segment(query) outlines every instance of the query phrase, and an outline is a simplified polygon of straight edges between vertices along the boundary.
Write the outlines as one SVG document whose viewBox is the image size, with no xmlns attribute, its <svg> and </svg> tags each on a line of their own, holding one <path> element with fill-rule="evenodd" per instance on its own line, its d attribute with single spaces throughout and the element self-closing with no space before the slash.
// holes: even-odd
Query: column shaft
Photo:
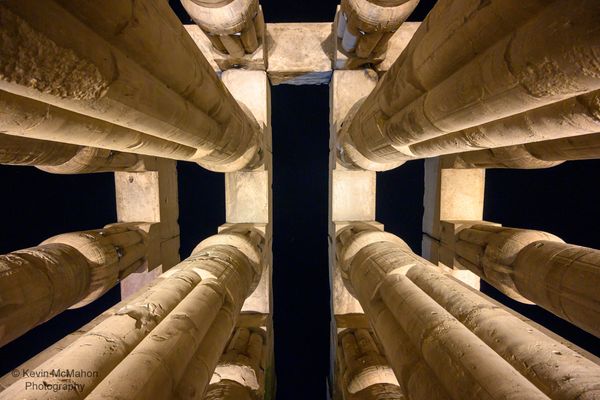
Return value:
<svg viewBox="0 0 600 400">
<path fill-rule="evenodd" d="M 54 142 L 17 137 L 4 134 L 0 134 L 0 163 L 12 165 L 34 165 L 55 166 L 63 164 L 67 162 L 73 158 L 81 148 L 78 146 Z"/>
<path fill-rule="evenodd" d="M 475 225 L 458 232 L 456 244 L 456 256 L 462 264 L 510 297 L 518 301 L 538 305 L 595 335 L 600 337 L 600 297 L 596 289 L 600 281 L 600 251 L 564 243 L 559 237 L 543 232 L 482 225 Z"/>
<path fill-rule="evenodd" d="M 145 170 L 149 167 L 143 158 L 136 154 L 116 152 L 109 150 L 90 147 L 84 147 L 56 142 L 0 134 L 0 164 L 15 165 L 32 165 L 47 172 L 61 174 L 74 174 L 119 171 L 136 171 Z"/>
<path fill-rule="evenodd" d="M 380 169 L 386 169 L 413 157 L 408 145 L 524 112 L 596 90 L 600 87 L 600 80 L 591 71 L 597 69 L 600 62 L 592 26 L 600 10 L 593 1 L 579 0 L 576 5 L 567 1 L 544 2 L 528 2 L 527 8 L 515 1 L 492 2 L 484 7 L 478 7 L 475 2 L 464 1 L 439 2 L 416 33 L 410 44 L 348 124 L 346 135 L 342 139 L 342 147 L 354 163 L 364 168 L 374 168 L 365 158 Z M 555 43 L 552 49 L 539 45 L 542 41 Z M 353 157 L 353 150 L 360 154 Z M 446 30 L 449 25 L 455 29 Z"/>
<path fill-rule="evenodd" d="M 124 15 L 131 16 L 130 3 L 121 3 L 113 16 L 107 6 L 101 13 L 98 5 L 87 3 L 80 8 L 76 3 L 64 0 L 63 4 L 70 12 L 53 1 L 47 1 L 42 11 L 34 1 L 5 2 L 1 10 L 4 30 L 8 41 L 3 48 L 3 58 L 9 60 L 6 68 L 9 72 L 0 83 L 2 89 L 38 100 L 194 148 L 196 153 L 194 158 L 205 167 L 219 171 L 242 169 L 252 160 L 258 151 L 256 127 L 250 116 L 244 114 L 213 76 L 214 72 L 201 62 L 198 67 L 188 66 L 192 73 L 199 73 L 196 79 L 205 81 L 198 90 L 205 90 L 204 96 L 217 99 L 217 103 L 208 99 L 200 107 L 170 87 L 172 81 L 179 90 L 186 91 L 195 82 L 188 80 L 185 86 L 176 78 L 168 78 L 164 83 L 160 78 L 177 75 L 168 67 L 151 67 L 150 63 L 159 64 L 178 63 L 180 58 L 158 54 L 156 59 L 145 51 L 146 34 L 156 38 L 161 35 L 163 46 L 157 45 L 153 55 L 166 47 L 179 48 L 175 53 L 194 52 L 201 58 L 199 50 L 190 46 L 184 47 L 182 43 L 190 40 L 175 17 L 160 16 L 161 10 L 172 14 L 166 4 L 161 3 L 138 10 L 137 29 L 122 29 Z M 35 69 L 35 56 L 15 57 L 14 50 L 20 48 L 36 48 L 46 54 L 43 58 L 53 65 Z M 220 106 L 231 109 L 228 120 L 218 121 L 207 112 L 217 113 Z M 49 18 L 63 21 L 60 29 L 46 23 Z M 45 70 L 62 72 L 54 75 L 44 74 Z M 22 76 L 9 71 L 23 71 Z M 227 112 L 220 111 L 220 117 L 226 116 Z M 177 35 L 181 37 L 168 42 Z M 189 73 L 180 78 L 185 80 Z"/>
<path fill-rule="evenodd" d="M 419 0 L 408 0 L 389 2 L 366 0 L 341 0 L 341 14 L 338 18 L 337 34 L 342 43 L 342 48 L 352 57 L 364 59 L 376 59 L 381 62 L 391 34 L 397 30 L 417 6 Z M 383 47 L 384 52 L 375 50 Z"/>
<path fill-rule="evenodd" d="M 0 324 L 3 328 L 0 332 L 0 347 L 69 308 L 78 308 L 95 300 L 115 285 L 124 274 L 140 267 L 145 256 L 147 243 L 134 224 L 119 224 L 102 230 L 69 233 L 50 238 L 37 247 L 17 251 L 0 257 L 0 285 L 2 293 L 3 307 L 0 307 Z"/>
<path fill-rule="evenodd" d="M 383 303 L 384 310 L 388 310 L 400 329 L 437 378 L 450 397 L 455 399 L 474 398 L 484 398 L 543 399 L 548 398 L 444 309 L 424 293 L 404 275 L 409 268 L 422 261 L 411 252 L 407 245 L 391 235 L 378 232 L 370 227 L 356 226 L 358 231 L 349 228 L 338 236 L 343 246 L 338 258 L 346 275 L 348 287 L 358 299 L 371 320 L 381 318 L 381 312 L 376 314 L 371 312 L 372 304 Z M 385 347 L 394 345 L 379 337 Z M 402 376 L 402 371 L 396 371 L 397 376 Z M 378 335 L 377 325 L 373 324 Z M 412 393 L 406 392 L 410 398 Z"/>
<path fill-rule="evenodd" d="M 421 158 L 481 149 L 523 144 L 600 132 L 600 91 L 594 91 L 590 93 L 575 97 L 508 117 L 425 141 L 409 146 L 410 157 Z"/>
<path fill-rule="evenodd" d="M 228 399 L 234 400 L 246 398 L 251 399 L 264 398 L 264 387 L 265 351 L 266 337 L 265 332 L 259 328 L 254 329 L 238 327 L 231 337 L 226 349 L 223 353 L 207 388 L 205 399 L 211 398 Z"/>
<path fill-rule="evenodd" d="M 552 167 L 569 160 L 583 160 L 600 158 L 600 134 L 593 134 L 543 141 L 515 146 L 509 146 L 455 154 L 446 156 L 444 162 L 453 168 L 522 168 L 527 169 Z"/>
<path fill-rule="evenodd" d="M 599 392 L 600 367 L 487 300 L 482 296 L 444 274 L 430 263 L 412 253 L 409 247 L 394 236 L 361 224 L 354 224 L 339 233 L 337 240 L 343 245 L 337 257 L 344 271 L 347 286 L 361 302 L 394 367 L 397 377 L 410 398 L 432 398 L 430 394 L 424 397 L 424 392 L 415 392 L 405 381 L 405 373 L 414 374 L 416 364 L 403 366 L 397 358 L 404 356 L 416 360 L 420 357 L 426 362 L 422 371 L 433 371 L 434 379 L 428 380 L 424 374 L 420 379 L 441 383 L 451 398 L 537 398 L 568 399 L 577 398 L 594 399 Z M 507 380 L 493 378 L 500 370 L 526 379 L 524 386 L 522 380 L 509 384 Z M 486 233 L 469 233 L 472 242 L 484 240 Z M 471 363 L 475 365 L 466 376 L 461 373 L 461 367 Z M 505 362 L 503 368 L 498 361 L 498 355 Z M 412 351 L 395 351 L 391 349 L 412 349 Z M 517 237 L 511 243 L 524 242 Z M 532 383 L 539 391 L 532 391 Z M 495 387 L 486 388 L 488 383 Z M 562 243 L 547 242 L 558 245 Z"/>
<path fill-rule="evenodd" d="M 253 116 L 245 112 L 222 84 L 210 65 L 168 4 L 164 2 L 125 2 L 118 0 L 109 0 L 101 3 L 90 1 L 56 0 L 65 8 L 115 47 L 119 49 L 170 88 L 219 124 L 226 143 L 233 142 L 240 148 L 234 150 L 235 157 L 244 157 L 237 164 L 220 168 L 233 169 L 240 169 L 240 163 L 249 161 L 257 150 L 256 125 Z M 212 142 L 211 163 L 225 162 L 232 150 L 220 142 Z M 130 24 L 131 15 L 135 15 L 136 23 Z M 212 170 L 210 165 L 200 161 L 200 164 Z M 242 40 L 248 38 L 250 34 L 243 34 Z M 217 139 L 211 135 L 210 140 Z"/>
<path fill-rule="evenodd" d="M 160 139 L 134 130 L 47 104 L 46 103 L 0 90 L 0 130 L 4 133 L 11 135 L 76 145 L 94 147 L 181 160 L 195 160 L 196 150 L 192 147 L 182 145 L 172 141 Z"/>
<path fill-rule="evenodd" d="M 435 267 L 423 265 L 408 270 L 407 277 L 461 322 L 552 399 L 565 400 L 577 398 L 582 399 L 593 399 L 600 392 L 600 367 L 596 364 L 556 341 L 494 304 L 484 299 L 478 294 L 466 288 L 456 281 L 445 276 Z"/>
<path fill-rule="evenodd" d="M 79 391 L 60 391 L 51 395 L 56 399 L 111 398 L 145 399 L 171 398 L 191 359 L 202 344 L 215 344 L 209 339 L 211 332 L 223 334 L 222 327 L 229 325 L 228 318 L 235 320 L 244 300 L 257 285 L 262 265 L 259 248 L 260 236 L 247 228 L 233 229 L 205 240 L 197 247 L 192 256 L 164 274 L 151 286 L 78 339 L 67 348 L 40 365 L 36 370 L 69 369 L 95 371 L 94 375 L 73 378 L 71 382 L 79 385 Z M 48 385 L 62 382 L 60 377 L 33 377 L 19 380 L 0 394 L 0 399 L 40 399 L 50 392 L 27 390 L 26 383 Z M 215 361 L 224 349 L 218 346 L 204 349 Z M 215 365 L 208 365 L 206 370 L 212 370 Z M 198 387 L 199 392 L 204 392 L 204 387 Z"/>
<path fill-rule="evenodd" d="M 131 172 L 146 171 L 154 169 L 149 161 L 138 154 L 117 152 L 109 150 L 90 147 L 80 147 L 76 155 L 66 162 L 59 165 L 47 166 L 36 166 L 40 169 L 47 172 L 57 174 L 77 174 L 124 171 Z"/>
<path fill-rule="evenodd" d="M 338 380 L 345 400 L 404 400 L 405 397 L 392 370 L 377 345 L 374 337 L 370 331 L 365 329 L 349 329 L 339 334 L 337 355 L 338 363 Z"/>
</svg>

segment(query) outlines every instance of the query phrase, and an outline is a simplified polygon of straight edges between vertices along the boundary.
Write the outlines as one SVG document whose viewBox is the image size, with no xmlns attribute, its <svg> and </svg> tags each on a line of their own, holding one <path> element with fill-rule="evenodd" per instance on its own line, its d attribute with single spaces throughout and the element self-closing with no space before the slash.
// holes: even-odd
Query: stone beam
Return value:
<svg viewBox="0 0 600 400">
<path fill-rule="evenodd" d="M 38 325 L 50 319 L 69 308 L 77 308 L 82 307 L 96 300 L 113 287 L 121 280 L 147 263 L 150 255 L 149 249 L 156 245 L 156 227 L 150 224 L 131 223 L 110 225 L 103 229 L 63 234 L 48 239 L 37 247 L 16 251 L 0 257 L 0 264 L 3 270 L 0 284 L 4 304 L 11 307 L 1 307 L 0 318 L 0 346 L 13 340 Z"/>
<path fill-rule="evenodd" d="M 397 377 L 409 398 L 450 398 L 457 399 L 486 397 L 490 398 L 541 399 L 593 395 L 598 389 L 600 366 L 544 335 L 446 275 L 425 260 L 415 255 L 401 239 L 391 234 L 378 231 L 365 224 L 354 224 L 338 234 L 339 249 L 338 260 L 342 266 L 346 285 L 359 300 L 384 348 Z"/>
<path fill-rule="evenodd" d="M 255 292 L 247 299 L 242 310 L 242 317 L 239 323 L 252 325 L 254 319 L 258 326 L 269 325 L 271 310 L 272 238 L 272 163 L 270 89 L 267 74 L 263 71 L 228 70 L 223 73 L 222 78 L 224 84 L 229 89 L 236 100 L 245 106 L 258 122 L 260 126 L 263 164 L 259 167 L 251 170 L 226 173 L 225 178 L 226 220 L 226 226 L 233 224 L 248 224 L 264 231 L 266 245 L 265 252 L 265 270 L 262 275 L 261 281 Z"/>
</svg>

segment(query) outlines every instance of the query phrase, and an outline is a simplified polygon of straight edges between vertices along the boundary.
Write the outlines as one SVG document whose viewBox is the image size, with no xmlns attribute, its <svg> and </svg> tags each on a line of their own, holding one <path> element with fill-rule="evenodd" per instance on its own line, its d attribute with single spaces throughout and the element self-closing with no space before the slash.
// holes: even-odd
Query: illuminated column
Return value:
<svg viewBox="0 0 600 400">
<path fill-rule="evenodd" d="M 353 224 L 337 236 L 342 248 L 337 259 L 344 271 L 347 286 L 359 300 L 384 348 L 396 375 L 409 398 L 508 398 L 520 399 L 541 398 L 568 398 L 593 395 L 599 388 L 600 367 L 533 328 L 442 273 L 440 269 L 414 254 L 402 240 L 395 236 L 362 224 Z"/>
<path fill-rule="evenodd" d="M 148 247 L 152 245 L 149 224 L 114 224 L 100 230 L 67 233 L 50 238 L 37 247 L 16 251 L 0 257 L 0 285 L 3 305 L 0 309 L 0 346 L 8 343 L 34 327 L 50 319 L 69 308 L 79 308 L 97 299 L 118 283 L 118 281 L 141 267 L 147 260 Z"/>
<path fill-rule="evenodd" d="M 13 165 L 31 165 L 50 173 L 63 174 L 76 174 L 119 171 L 142 171 L 152 169 L 153 160 L 133 153 L 123 153 L 109 150 L 90 147 L 84 147 L 67 144 L 0 134 L 0 164 Z"/>
<path fill-rule="evenodd" d="M 258 0 L 181 0 L 183 6 L 192 18 L 201 28 L 210 40 L 215 49 L 234 58 L 241 58 L 245 55 L 255 53 L 262 41 L 262 35 L 264 31 L 264 18 Z"/>
<path fill-rule="evenodd" d="M 201 242 L 190 257 L 162 275 L 148 288 L 140 292 L 65 349 L 38 366 L 35 370 L 70 369 L 98 372 L 84 376 L 72 378 L 71 383 L 83 385 L 76 398 L 174 399 L 178 384 L 185 375 L 187 367 L 199 351 L 205 351 L 214 362 L 206 370 L 213 370 L 225 346 L 211 346 L 211 334 L 228 337 L 245 299 L 255 288 L 260 278 L 262 259 L 262 236 L 252 229 L 235 226 Z M 26 383 L 46 385 L 62 382 L 60 377 L 28 377 L 18 381 L 0 394 L 0 399 L 42 399 L 47 392 L 27 390 Z M 63 391 L 51 394 L 61 399 L 72 398 L 74 392 Z M 198 387 L 199 393 L 204 392 L 204 387 Z"/>
<path fill-rule="evenodd" d="M 600 336 L 600 297 L 597 288 L 600 283 L 600 251 L 564 243 L 560 238 L 545 232 L 504 227 L 476 223 L 464 226 L 455 233 L 455 256 L 460 263 L 514 300 L 530 304 L 536 304 L 565 319 L 596 336 Z"/>
<path fill-rule="evenodd" d="M 401 400 L 405 399 L 404 395 L 393 372 L 378 345 L 371 331 L 367 329 L 346 329 L 339 334 L 337 357 L 337 373 L 339 384 L 345 400 Z"/>
<path fill-rule="evenodd" d="M 461 153 L 444 156 L 442 162 L 452 168 L 520 168 L 524 169 L 549 168 L 570 160 L 580 160 L 600 158 L 600 134 L 591 134 L 537 142 L 514 146 L 509 146 Z"/>
<path fill-rule="evenodd" d="M 389 40 L 394 33 L 407 18 L 418 4 L 418 0 L 343 0 L 334 25 L 338 41 L 338 46 L 349 59 L 342 66 L 337 59 L 337 67 L 353 69 L 365 64 L 382 62 L 385 57 Z"/>
<path fill-rule="evenodd" d="M 175 16 L 166 2 L 137 3 L 112 1 L 103 3 L 91 2 L 82 3 L 68 0 L 46 0 L 43 8 L 35 1 L 5 1 L 0 8 L 0 28 L 5 39 L 1 48 L 1 67 L 5 72 L 0 82 L 0 90 L 49 104 L 59 109 L 77 113 L 150 136 L 192 148 L 194 153 L 190 158 L 209 169 L 221 172 L 237 170 L 260 162 L 258 154 L 259 146 L 256 121 L 234 101 Z M 17 56 L 19 49 L 39 49 L 34 51 Z M 122 25 L 135 14 L 137 23 Z M 47 20 L 61 20 L 61 25 L 47 24 Z M 23 104 L 25 113 L 34 104 Z M 44 68 L 39 68 L 39 60 L 44 60 Z M 70 123 L 72 114 L 65 119 Z"/>
<path fill-rule="evenodd" d="M 351 119 L 347 121 L 347 129 L 341 140 L 342 158 L 348 163 L 376 170 L 391 169 L 414 157 L 409 146 L 481 125 L 505 118 L 523 122 L 523 113 L 541 114 L 537 121 L 542 127 L 544 106 L 553 107 L 564 115 L 562 123 L 568 123 L 570 99 L 600 89 L 600 80 L 594 72 L 600 63 L 593 27 L 600 13 L 599 3 L 589 0 L 543 2 L 533 1 L 525 5 L 516 1 L 493 2 L 481 8 L 477 2 L 459 1 L 439 1 L 426 20 L 419 28 L 408 47 Z M 596 111 L 582 111 L 569 129 L 589 132 L 589 125 L 598 125 Z M 522 136 L 527 123 L 515 122 L 512 137 Z M 539 44 L 553 42 L 552 48 Z"/>
<path fill-rule="evenodd" d="M 265 332 L 260 329 L 236 328 L 234 333 L 213 374 L 204 399 L 234 400 L 264 398 L 264 371 L 266 363 L 264 349 L 266 337 Z"/>
</svg>

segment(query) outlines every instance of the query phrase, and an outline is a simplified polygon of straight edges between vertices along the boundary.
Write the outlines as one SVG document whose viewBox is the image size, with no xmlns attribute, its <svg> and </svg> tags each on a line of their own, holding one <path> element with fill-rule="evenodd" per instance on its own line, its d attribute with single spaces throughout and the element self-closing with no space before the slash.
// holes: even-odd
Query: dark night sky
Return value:
<svg viewBox="0 0 600 400">
<path fill-rule="evenodd" d="M 324 399 L 329 365 L 329 298 L 327 252 L 327 187 L 329 94 L 327 86 L 278 86 L 272 88 L 273 151 L 274 159 L 274 321 L 278 399 Z M 571 243 L 600 248 L 600 236 L 597 228 L 600 221 L 599 192 L 593 178 L 600 170 L 600 161 L 579 161 L 544 170 L 488 170 L 486 184 L 485 219 L 508 226 L 546 230 Z M 0 166 L 0 178 L 5 190 L 2 200 L 3 224 L 0 230 L 0 254 L 36 245 L 50 236 L 65 232 L 98 228 L 116 220 L 113 174 L 62 176 L 48 174 L 31 167 Z M 224 176 L 204 170 L 193 164 L 179 162 L 180 223 L 182 240 L 181 253 L 183 259 L 200 240 L 216 232 L 216 228 L 224 222 Z M 416 252 L 420 253 L 423 183 L 423 161 L 415 161 L 389 172 L 378 174 L 377 191 L 377 218 L 391 232 L 403 238 Z M 99 300 L 81 309 L 66 312 L 0 349 L 0 376 L 90 320 L 118 300 L 120 291 L 116 287 Z M 261 0 L 267 22 L 323 22 L 332 20 L 338 0 Z M 600 340 L 534 306 L 525 306 L 509 300 L 487 285 L 483 291 L 558 332 L 588 350 L 600 349 Z M 422 20 L 434 1 L 422 1 L 410 20 Z M 176 0 L 170 1 L 184 23 L 190 23 Z"/>
</svg>

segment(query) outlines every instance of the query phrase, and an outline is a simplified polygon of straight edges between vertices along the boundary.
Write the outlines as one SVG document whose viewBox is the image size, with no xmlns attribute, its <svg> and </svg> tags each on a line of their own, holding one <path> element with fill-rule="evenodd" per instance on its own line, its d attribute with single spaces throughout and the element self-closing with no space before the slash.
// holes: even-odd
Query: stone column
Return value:
<svg viewBox="0 0 600 400">
<path fill-rule="evenodd" d="M 407 18 L 418 4 L 418 0 L 343 0 L 334 24 L 339 46 L 350 58 L 346 64 L 346 68 L 356 68 L 369 63 L 380 63 L 385 57 L 389 40 L 394 33 Z"/>
<path fill-rule="evenodd" d="M 443 388 L 448 394 L 438 393 L 438 398 L 546 398 L 567 399 L 575 397 L 592 398 L 599 388 L 600 367 L 491 303 L 480 295 L 445 275 L 440 270 L 416 255 L 398 237 L 356 223 L 337 236 L 343 246 L 339 256 L 348 286 L 361 302 L 382 344 L 398 378 L 410 398 L 435 398 L 431 394 L 416 393 L 417 381 L 431 390 L 436 386 Z"/>
<path fill-rule="evenodd" d="M 75 174 L 120 171 L 141 171 L 152 169 L 152 161 L 137 154 L 116 152 L 110 150 L 72 145 L 61 143 L 0 134 L 0 164 L 13 165 L 31 165 L 47 172 L 59 174 Z"/>
<path fill-rule="evenodd" d="M 455 245 L 455 255 L 460 263 L 514 300 L 530 304 L 536 304 L 595 335 L 600 337 L 600 298 L 597 287 L 600 283 L 600 251 L 564 243 L 560 238 L 546 232 L 476 224 L 462 229 L 456 234 Z"/>
<path fill-rule="evenodd" d="M 348 329 L 343 331 L 338 335 L 337 364 L 337 377 L 344 400 L 405 400 L 404 395 L 395 376 L 371 331 L 364 329 Z"/>
<path fill-rule="evenodd" d="M 182 145 L 172 141 L 160 139 L 134 130 L 47 104 L 46 103 L 0 90 L 0 130 L 9 135 L 89 147 L 93 147 L 125 152 L 134 152 L 138 154 L 163 157 L 172 159 L 194 161 L 196 156 L 196 151 L 193 147 Z"/>
<path fill-rule="evenodd" d="M 402 240 L 388 233 L 377 231 L 368 225 L 354 224 L 337 235 L 341 245 L 338 257 L 343 269 L 348 288 L 360 302 L 388 354 L 392 354 L 396 339 L 404 342 L 411 350 L 399 351 L 390 361 L 399 380 L 404 388 L 409 387 L 402 358 L 425 361 L 416 363 L 423 366 L 434 387 L 440 387 L 427 398 L 449 398 L 459 399 L 480 397 L 485 393 L 489 398 L 542 399 L 547 398 L 506 362 L 411 282 L 404 275 L 419 259 Z M 400 335 L 390 334 L 395 328 L 404 334 Z M 413 394 L 408 390 L 407 394 L 410 398 Z"/>
<path fill-rule="evenodd" d="M 569 160 L 580 160 L 600 158 L 600 134 L 591 134 L 537 142 L 514 146 L 509 146 L 461 153 L 444 156 L 442 162 L 452 168 L 517 168 L 524 169 L 547 168 L 555 166 Z"/>
<path fill-rule="evenodd" d="M 227 400 L 250 399 L 264 398 L 264 371 L 267 362 L 265 358 L 266 332 L 258 328 L 251 329 L 247 328 L 237 328 L 234 333 L 213 374 L 204 397 L 197 398 Z"/>
<path fill-rule="evenodd" d="M 1 7 L 2 31 L 6 39 L 1 50 L 5 73 L 0 81 L 0 89 L 134 130 L 193 148 L 195 152 L 193 159 L 207 168 L 220 172 L 240 169 L 259 161 L 258 152 L 259 146 L 255 121 L 237 105 L 221 84 L 191 39 L 165 2 L 143 4 L 119 2 L 103 3 L 47 0 L 42 9 L 36 1 L 5 1 Z M 17 52 L 23 48 L 40 50 L 33 53 L 18 57 Z M 46 22 L 50 19 L 62 21 L 60 28 Z M 132 15 L 136 16 L 136 24 L 127 24 Z M 37 68 L 40 59 L 45 60 L 44 68 Z"/>
<path fill-rule="evenodd" d="M 46 240 L 39 246 L 14 252 L 0 257 L 0 285 L 3 305 L 0 309 L 0 345 L 4 345 L 36 326 L 52 318 L 68 308 L 77 308 L 88 304 L 103 295 L 123 278 L 143 265 L 150 239 L 147 233 L 149 226 L 141 224 L 115 224 L 99 230 L 70 233 L 59 235 Z"/>
<path fill-rule="evenodd" d="M 181 0 L 183 6 L 194 21 L 206 34 L 215 49 L 222 53 L 228 54 L 231 58 L 241 58 L 245 55 L 255 53 L 262 41 L 261 35 L 264 31 L 264 18 L 258 0 Z"/>
<path fill-rule="evenodd" d="M 342 140 L 342 154 L 349 162 L 365 168 L 389 169 L 413 157 L 409 145 L 508 117 L 597 90 L 600 86 L 600 79 L 592 71 L 597 70 L 600 61 L 592 28 L 600 12 L 597 2 L 589 0 L 544 2 L 532 1 L 525 6 L 517 1 L 492 2 L 481 8 L 477 2 L 463 0 L 438 2 L 407 48 L 347 125 L 347 131 Z M 554 43 L 551 49 L 539 43 Z"/>
<path fill-rule="evenodd" d="M 418 143 L 409 146 L 409 153 L 411 157 L 420 158 L 436 156 L 486 148 L 496 148 L 506 146 L 523 144 L 595 133 L 600 131 L 600 90 L 589 93 L 515 115 Z"/>
<path fill-rule="evenodd" d="M 80 385 L 78 391 L 60 391 L 52 394 L 56 399 L 111 398 L 144 399 L 169 399 L 173 397 L 188 365 L 202 344 L 208 345 L 211 332 L 227 335 L 227 312 L 234 322 L 244 300 L 255 288 L 260 278 L 262 259 L 261 250 L 262 236 L 251 229 L 233 227 L 198 244 L 191 257 L 162 275 L 147 289 L 142 291 L 65 349 L 38 366 L 36 370 L 47 371 L 55 368 L 94 371 L 94 374 L 71 378 L 68 383 Z M 64 382 L 61 377 L 27 378 L 16 382 L 0 394 L 0 399 L 40 399 L 50 392 L 27 390 L 26 384 L 50 385 Z M 223 347 L 214 346 L 201 348 L 215 361 L 223 351 Z M 212 371 L 216 362 L 206 368 Z"/>
</svg>

